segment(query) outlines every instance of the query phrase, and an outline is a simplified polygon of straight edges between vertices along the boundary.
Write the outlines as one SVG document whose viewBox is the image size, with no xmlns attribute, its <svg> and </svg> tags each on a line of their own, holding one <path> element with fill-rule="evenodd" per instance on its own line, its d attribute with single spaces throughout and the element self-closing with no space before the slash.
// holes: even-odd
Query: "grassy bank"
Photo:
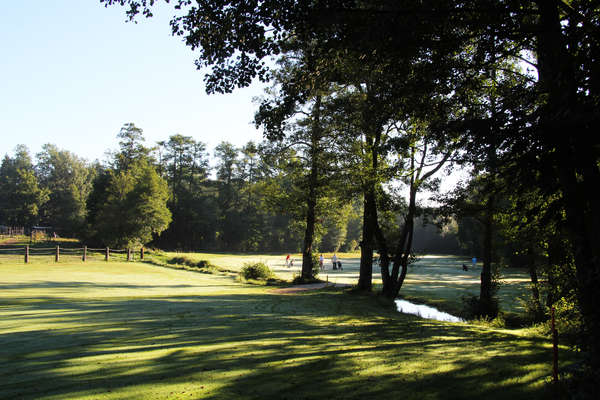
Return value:
<svg viewBox="0 0 600 400">
<path fill-rule="evenodd" d="M 227 399 L 375 398 L 382 396 L 409 398 L 540 398 L 546 394 L 545 384 L 549 379 L 552 355 L 549 340 L 526 330 L 499 330 L 478 326 L 429 321 L 397 313 L 391 305 L 379 303 L 376 297 L 352 295 L 335 288 L 314 292 L 280 294 L 267 287 L 243 285 L 228 277 L 163 268 L 138 263 L 91 262 L 71 264 L 0 265 L 0 398 L 71 399 Z M 562 358 L 570 356 L 566 349 L 561 349 Z"/>
</svg>

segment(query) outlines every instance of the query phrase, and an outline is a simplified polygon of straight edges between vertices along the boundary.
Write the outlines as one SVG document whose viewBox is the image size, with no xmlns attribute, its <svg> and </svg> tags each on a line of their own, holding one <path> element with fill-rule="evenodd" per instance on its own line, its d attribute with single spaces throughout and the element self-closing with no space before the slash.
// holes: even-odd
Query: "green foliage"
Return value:
<svg viewBox="0 0 600 400">
<path fill-rule="evenodd" d="M 189 258 L 185 256 L 180 256 L 176 257 L 168 258 L 167 263 L 170 264 L 183 265 L 191 268 L 195 270 L 200 270 L 200 272 L 209 273 L 216 273 L 223 272 L 223 269 L 205 260 L 196 261 Z"/>
<path fill-rule="evenodd" d="M 463 305 L 463 309 L 461 313 L 462 317 L 468 320 L 476 319 L 477 320 L 481 320 L 481 319 L 490 321 L 497 318 L 501 318 L 499 301 L 498 296 L 498 292 L 502 283 L 500 277 L 500 271 L 497 265 L 493 264 L 492 267 L 490 290 L 490 299 L 483 299 L 479 296 L 462 296 Z"/>
<path fill-rule="evenodd" d="M 314 251 L 311 255 L 312 265 L 313 266 L 312 271 L 312 277 L 316 280 L 320 272 L 319 259 L 319 253 L 315 252 Z"/>
<path fill-rule="evenodd" d="M 565 338 L 570 343 L 575 344 L 579 344 L 580 340 L 579 338 L 584 329 L 582 314 L 577 302 L 573 296 L 559 298 L 561 299 L 554 303 L 555 313 L 555 326 L 559 336 Z M 548 319 L 547 324 L 548 328 L 550 328 L 551 321 Z"/>
<path fill-rule="evenodd" d="M 28 149 L 24 146 L 18 146 L 15 150 L 15 158 L 10 158 L 7 154 L 4 158 L 0 166 L 0 224 L 15 226 L 23 226 L 28 228 L 39 223 L 40 219 L 40 209 L 48 200 L 49 193 L 47 189 L 40 187 L 36 176 Z"/>
<path fill-rule="evenodd" d="M 49 192 L 49 199 L 41 209 L 41 225 L 50 226 L 62 236 L 73 236 L 81 233 L 84 225 L 86 213 L 86 202 L 91 191 L 95 170 L 87 165 L 85 161 L 68 151 L 58 149 L 55 145 L 45 144 L 41 152 L 37 154 L 38 161 L 36 166 L 41 186 Z"/>
<path fill-rule="evenodd" d="M 424 217 L 420 217 L 415 220 L 415 228 L 413 244 L 414 251 L 421 254 L 460 254 L 462 253 L 457 236 L 457 225 L 455 221 L 451 220 L 445 224 L 441 221 L 436 220 L 432 221 L 427 221 Z"/>
<path fill-rule="evenodd" d="M 143 145 L 144 138 L 142 128 L 136 127 L 134 123 L 125 123 L 117 136 L 120 139 L 119 144 L 120 151 L 115 154 L 114 166 L 118 170 L 127 170 L 134 162 L 142 160 L 148 160 L 150 152 L 150 149 Z"/>
<path fill-rule="evenodd" d="M 325 232 L 319 244 L 319 250 L 327 252 L 338 252 L 347 241 L 348 227 L 349 222 L 353 209 L 350 203 L 345 203 L 332 196 L 322 208 L 327 211 L 325 212 L 323 226 Z"/>
<path fill-rule="evenodd" d="M 497 296 L 492 296 L 491 300 L 491 304 L 483 304 L 480 300 L 479 296 L 462 296 L 463 308 L 460 314 L 463 319 L 470 320 L 476 320 L 491 321 L 496 318 L 498 318 L 499 312 L 499 304 Z M 497 317 L 489 317 L 490 314 Z"/>
<path fill-rule="evenodd" d="M 506 328 L 506 321 L 503 315 L 500 312 L 496 317 L 476 316 L 473 318 L 469 318 L 470 322 L 479 325 L 491 328 Z M 478 307 L 474 303 L 473 306 Z M 476 304 L 479 304 L 478 300 Z"/>
<path fill-rule="evenodd" d="M 177 135 L 172 135 L 168 141 L 161 141 L 156 148 L 159 174 L 167 181 L 171 195 L 168 205 L 173 217 L 172 222 L 167 229 L 154 241 L 155 245 L 167 248 L 180 250 L 193 250 L 199 247 L 209 248 L 215 246 L 215 229 L 218 211 L 215 197 L 212 193 L 213 189 L 208 181 L 208 157 L 205 144 L 187 136 Z"/>
<path fill-rule="evenodd" d="M 105 202 L 99 206 L 94 226 L 99 240 L 112 247 L 131 247 L 148 243 L 152 240 L 153 235 L 157 235 L 166 229 L 171 219 L 171 214 L 166 205 L 169 195 L 167 184 L 156 172 L 153 166 L 144 160 L 132 163 L 127 171 L 110 171 L 105 189 Z"/>
<path fill-rule="evenodd" d="M 534 297 L 530 294 L 525 300 L 519 300 L 524 310 L 524 318 L 527 324 L 532 325 L 547 321 L 548 317 L 548 313 Z"/>
<path fill-rule="evenodd" d="M 258 280 L 262 281 L 271 279 L 275 276 L 273 272 L 266 264 L 259 262 L 257 263 L 246 263 L 242 269 L 241 268 L 240 274 L 244 279 L 249 280 Z"/>
</svg>

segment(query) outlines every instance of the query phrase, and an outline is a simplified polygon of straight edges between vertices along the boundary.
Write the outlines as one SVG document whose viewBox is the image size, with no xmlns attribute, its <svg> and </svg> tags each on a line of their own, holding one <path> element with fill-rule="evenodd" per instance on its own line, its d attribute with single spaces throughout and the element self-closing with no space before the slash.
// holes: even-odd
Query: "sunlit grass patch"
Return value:
<svg viewBox="0 0 600 400">
<path fill-rule="evenodd" d="M 277 294 L 267 287 L 244 285 L 227 276 L 202 274 L 139 263 L 98 262 L 85 264 L 33 265 L 24 270 L 22 265 L 0 267 L 0 398 L 51 399 L 162 399 L 167 398 L 240 399 L 360 399 L 381 397 L 418 399 L 427 398 L 466 398 L 477 396 L 494 399 L 540 398 L 550 373 L 551 349 L 548 338 L 523 330 L 503 330 L 480 326 L 429 321 L 397 313 L 392 304 L 379 302 L 376 296 L 351 294 L 338 288 L 284 295 Z M 570 353 L 561 347 L 561 363 L 569 362 Z"/>
</svg>

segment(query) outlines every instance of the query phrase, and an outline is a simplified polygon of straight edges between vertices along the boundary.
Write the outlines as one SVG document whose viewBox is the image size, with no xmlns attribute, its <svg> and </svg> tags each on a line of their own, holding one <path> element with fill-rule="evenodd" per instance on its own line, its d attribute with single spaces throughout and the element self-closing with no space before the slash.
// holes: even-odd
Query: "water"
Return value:
<svg viewBox="0 0 600 400">
<path fill-rule="evenodd" d="M 454 322 L 464 322 L 464 320 L 452 315 L 438 310 L 432 307 L 426 305 L 422 305 L 414 304 L 408 301 L 404 300 L 395 300 L 399 312 L 418 316 L 422 318 L 429 319 L 433 319 L 441 321 Z"/>
</svg>

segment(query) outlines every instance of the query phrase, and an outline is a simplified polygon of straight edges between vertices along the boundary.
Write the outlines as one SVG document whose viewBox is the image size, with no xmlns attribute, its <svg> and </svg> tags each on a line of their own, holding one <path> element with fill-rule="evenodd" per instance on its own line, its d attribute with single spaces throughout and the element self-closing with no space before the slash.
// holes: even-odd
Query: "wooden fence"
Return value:
<svg viewBox="0 0 600 400">
<path fill-rule="evenodd" d="M 134 261 L 137 255 L 139 255 L 139 260 L 144 260 L 144 248 L 142 247 L 138 250 L 130 248 L 124 249 L 112 249 L 108 247 L 104 248 L 89 248 L 86 246 L 76 248 L 72 247 L 62 247 L 58 245 L 53 247 L 33 247 L 27 245 L 23 246 L 14 246 L 10 247 L 0 246 L 0 256 L 23 256 L 24 262 L 29 263 L 32 257 L 42 256 L 53 257 L 55 262 L 60 262 L 61 258 L 68 256 L 71 258 L 75 257 L 80 258 L 83 262 L 87 261 L 90 257 L 96 258 L 100 257 L 107 261 L 117 258 L 123 260 L 130 261 Z"/>
</svg>

